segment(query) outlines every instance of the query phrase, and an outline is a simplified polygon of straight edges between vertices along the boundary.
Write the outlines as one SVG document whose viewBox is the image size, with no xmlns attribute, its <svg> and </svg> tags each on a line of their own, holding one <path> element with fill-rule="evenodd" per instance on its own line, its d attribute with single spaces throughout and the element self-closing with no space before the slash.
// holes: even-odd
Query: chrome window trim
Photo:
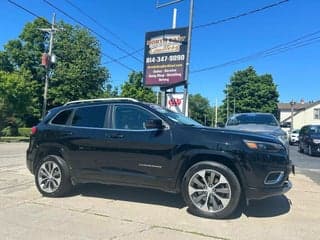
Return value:
<svg viewBox="0 0 320 240">
<path fill-rule="evenodd" d="M 58 113 L 54 115 L 48 123 L 48 125 L 64 127 L 82 128 L 97 129 L 107 129 L 105 128 L 88 127 L 80 126 L 76 126 L 70 125 L 73 123 L 67 124 L 55 124 L 51 122 L 58 116 L 56 115 L 58 115 L 64 111 L 70 110 L 72 111 L 69 117 L 72 116 L 71 118 L 73 119 L 74 114 L 76 110 L 76 109 L 88 107 L 105 106 L 107 106 L 107 109 L 109 108 L 111 104 L 109 103 L 105 104 L 101 104 L 102 103 L 98 104 L 82 106 L 76 106 L 69 108 L 64 109 L 59 111 Z M 68 121 L 71 119 L 68 119 L 67 123 Z M 107 110 L 106 111 L 107 114 Z"/>
<path fill-rule="evenodd" d="M 102 103 L 88 106 L 73 106 L 73 107 L 61 110 L 54 115 L 48 123 L 48 125 L 68 128 L 85 129 L 105 130 L 112 131 L 116 131 L 137 132 L 146 132 L 157 131 L 160 129 L 127 129 L 107 128 L 86 127 L 82 126 L 76 126 L 64 124 L 56 124 L 52 123 L 53 119 L 62 112 L 67 110 L 71 110 L 72 111 L 71 115 L 73 119 L 73 117 L 75 110 L 79 108 L 90 107 L 105 105 L 109 108 L 114 106 L 117 105 L 128 105 L 137 107 L 142 109 L 148 112 L 153 115 L 158 119 L 162 120 L 164 122 L 165 128 L 162 129 L 163 131 L 170 130 L 170 125 L 164 120 L 151 111 L 139 105 L 132 104 L 128 103 L 115 103 L 113 104 L 111 103 L 101 104 Z M 113 108 L 111 112 L 113 119 Z"/>
<path fill-rule="evenodd" d="M 128 103 L 114 103 L 113 106 L 113 108 L 111 112 L 111 122 L 113 127 L 114 125 L 114 115 L 115 107 L 119 105 L 124 106 L 131 106 L 139 108 L 148 112 L 155 117 L 163 122 L 165 126 L 166 127 L 161 130 L 168 130 L 170 129 L 170 125 L 164 120 L 154 113 L 148 109 L 139 105 Z M 119 131 L 150 131 L 150 130 L 154 131 L 158 131 L 160 129 L 125 129 L 111 128 L 111 129 Z"/>
</svg>

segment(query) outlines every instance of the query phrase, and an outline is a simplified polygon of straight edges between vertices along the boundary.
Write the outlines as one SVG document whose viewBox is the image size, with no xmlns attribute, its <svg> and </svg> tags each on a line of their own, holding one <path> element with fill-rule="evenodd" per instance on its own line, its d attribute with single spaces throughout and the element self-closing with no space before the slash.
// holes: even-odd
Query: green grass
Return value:
<svg viewBox="0 0 320 240">
<path fill-rule="evenodd" d="M 29 141 L 29 137 L 19 136 L 10 136 L 8 137 L 0 137 L 0 142 L 27 142 Z"/>
</svg>

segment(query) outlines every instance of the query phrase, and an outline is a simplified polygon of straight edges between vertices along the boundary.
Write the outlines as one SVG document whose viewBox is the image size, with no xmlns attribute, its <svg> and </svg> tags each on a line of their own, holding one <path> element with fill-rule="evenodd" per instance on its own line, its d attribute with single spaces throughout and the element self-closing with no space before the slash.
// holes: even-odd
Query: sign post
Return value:
<svg viewBox="0 0 320 240">
<path fill-rule="evenodd" d="M 174 29 L 170 29 L 146 33 L 145 46 L 144 73 L 144 86 L 157 86 L 170 88 L 184 84 L 185 78 L 185 72 L 187 53 L 188 28 L 178 28 Z"/>
</svg>

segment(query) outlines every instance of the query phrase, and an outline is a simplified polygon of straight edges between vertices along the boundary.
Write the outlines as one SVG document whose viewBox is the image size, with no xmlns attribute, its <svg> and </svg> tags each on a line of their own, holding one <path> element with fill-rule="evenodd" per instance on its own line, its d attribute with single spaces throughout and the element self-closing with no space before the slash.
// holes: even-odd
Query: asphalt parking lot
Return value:
<svg viewBox="0 0 320 240">
<path fill-rule="evenodd" d="M 196 217 L 190 214 L 187 210 L 180 195 L 161 192 L 155 190 L 93 184 L 79 186 L 69 196 L 62 198 L 43 198 L 36 189 L 33 177 L 25 167 L 25 151 L 27 147 L 27 143 L 0 143 L 0 233 L 1 239 L 124 239 L 221 239 L 249 239 L 320 239 L 320 157 L 311 157 L 297 152 L 297 147 L 291 147 L 291 158 L 297 166 L 297 174 L 291 177 L 293 184 L 293 189 L 285 195 L 252 202 L 250 206 L 235 214 L 232 218 L 225 220 L 214 220 Z"/>
</svg>

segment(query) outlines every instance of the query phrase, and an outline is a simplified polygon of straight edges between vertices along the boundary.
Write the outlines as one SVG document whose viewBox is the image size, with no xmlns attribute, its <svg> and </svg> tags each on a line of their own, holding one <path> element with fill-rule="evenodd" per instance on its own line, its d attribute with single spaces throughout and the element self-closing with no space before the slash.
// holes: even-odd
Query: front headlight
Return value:
<svg viewBox="0 0 320 240">
<path fill-rule="evenodd" d="M 287 134 L 283 134 L 283 135 L 278 136 L 278 138 L 281 142 L 285 144 L 288 140 L 288 135 Z"/>
<path fill-rule="evenodd" d="M 313 143 L 318 144 L 320 144 L 320 139 L 313 139 Z"/>
<path fill-rule="evenodd" d="M 246 146 L 250 149 L 259 151 L 274 152 L 278 152 L 286 149 L 280 144 L 268 142 L 257 141 L 247 140 L 243 140 Z"/>
</svg>

